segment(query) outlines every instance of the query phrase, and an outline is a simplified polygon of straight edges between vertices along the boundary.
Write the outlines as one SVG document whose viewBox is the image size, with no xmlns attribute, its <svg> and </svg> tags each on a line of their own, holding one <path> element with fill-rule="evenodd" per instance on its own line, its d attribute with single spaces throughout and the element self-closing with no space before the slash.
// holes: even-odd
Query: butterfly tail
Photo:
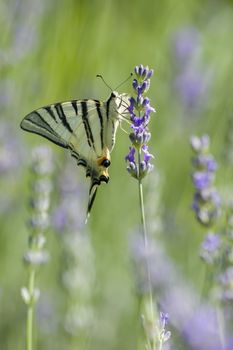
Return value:
<svg viewBox="0 0 233 350">
<path fill-rule="evenodd" d="M 97 192 L 98 187 L 100 183 L 92 180 L 89 192 L 89 196 L 87 209 L 87 213 L 85 222 L 86 224 L 90 215 L 90 212 L 92 208 Z"/>
</svg>

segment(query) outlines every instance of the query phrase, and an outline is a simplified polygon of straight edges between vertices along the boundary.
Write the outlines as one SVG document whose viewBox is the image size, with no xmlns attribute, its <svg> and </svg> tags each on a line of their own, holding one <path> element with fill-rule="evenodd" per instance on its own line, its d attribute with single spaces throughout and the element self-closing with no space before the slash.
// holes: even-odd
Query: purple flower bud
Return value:
<svg viewBox="0 0 233 350">
<path fill-rule="evenodd" d="M 141 95 L 137 95 L 137 99 L 136 104 L 137 102 L 137 106 L 140 110 L 141 105 L 142 107 L 143 100 L 143 96 Z M 138 91 L 137 92 L 138 94 Z"/>
<path fill-rule="evenodd" d="M 142 75 L 142 77 L 144 80 L 148 72 L 148 66 L 146 67 L 144 67 L 141 75 Z"/>
<path fill-rule="evenodd" d="M 145 173 L 145 172 L 147 169 L 147 165 L 145 161 L 141 161 L 140 166 L 140 174 Z"/>
<path fill-rule="evenodd" d="M 142 107 L 147 107 L 150 103 L 150 99 L 148 97 L 144 97 L 143 100 L 142 105 L 144 106 Z"/>
<path fill-rule="evenodd" d="M 151 133 L 146 130 L 144 130 L 143 137 L 143 143 L 148 143 L 151 137 Z"/>
<path fill-rule="evenodd" d="M 145 115 L 148 119 L 149 117 L 151 112 L 156 112 L 154 108 L 149 105 L 147 105 L 145 111 Z"/>
<path fill-rule="evenodd" d="M 139 66 L 136 66 L 134 69 L 135 74 L 138 75 L 139 73 Z"/>
<path fill-rule="evenodd" d="M 144 152 L 144 160 L 147 165 L 148 163 L 152 157 L 153 159 L 154 157 L 154 156 L 148 152 L 148 146 L 144 144 L 142 147 L 142 151 Z"/>
<path fill-rule="evenodd" d="M 211 252 L 213 252 L 217 250 L 220 246 L 221 240 L 220 241 L 220 236 L 211 232 L 209 232 L 205 238 L 205 239 L 202 243 L 201 248 L 206 251 Z"/>
<path fill-rule="evenodd" d="M 146 80 L 151 78 L 154 72 L 154 70 L 152 69 L 150 70 L 148 66 L 138 65 L 140 66 L 136 66 L 134 70 L 136 75 L 138 78 Z"/>
<path fill-rule="evenodd" d="M 143 65 L 141 64 L 140 63 L 138 71 L 138 75 L 140 75 L 141 77 L 143 70 Z"/>
<path fill-rule="evenodd" d="M 168 313 L 160 312 L 160 327 L 163 329 L 165 329 L 166 324 L 167 325 L 169 317 Z"/>
<path fill-rule="evenodd" d="M 154 166 L 152 164 L 148 163 L 147 164 L 144 160 L 140 162 L 140 170 L 139 175 L 140 179 L 144 178 L 147 174 L 153 170 Z"/>
<path fill-rule="evenodd" d="M 154 70 L 153 69 L 149 70 L 149 72 L 147 74 L 147 79 L 149 79 L 153 76 L 154 72 Z"/>
<path fill-rule="evenodd" d="M 133 126 L 131 126 L 135 131 L 135 127 L 137 129 L 140 125 L 141 127 L 144 121 L 144 119 L 136 116 L 133 118 L 132 117 L 133 124 L 134 122 Z"/>
<path fill-rule="evenodd" d="M 221 199 L 218 192 L 213 188 L 206 188 L 199 192 L 199 200 L 200 200 L 205 204 L 209 203 L 209 206 L 212 208 L 216 208 L 216 210 L 219 210 L 221 206 Z"/>
<path fill-rule="evenodd" d="M 138 82 L 136 79 L 134 79 L 132 85 L 135 91 L 137 91 L 139 87 Z"/>
<path fill-rule="evenodd" d="M 134 115 L 134 108 L 136 107 L 137 103 L 137 101 L 132 97 L 129 99 L 130 105 L 128 108 L 129 113 Z"/>
<path fill-rule="evenodd" d="M 130 162 L 128 166 L 127 165 L 127 170 L 131 176 L 137 179 L 138 177 L 138 170 L 137 166 L 134 162 Z"/>
<path fill-rule="evenodd" d="M 209 146 L 209 136 L 207 135 L 203 135 L 202 137 L 192 136 L 190 139 L 190 143 L 193 150 L 194 151 L 198 153 L 203 153 L 208 152 Z"/>
<path fill-rule="evenodd" d="M 146 79 L 144 82 L 143 80 L 143 82 L 140 86 L 139 85 L 137 89 L 138 93 L 139 96 L 143 94 L 148 88 L 147 88 L 149 83 L 148 82 Z"/>
<path fill-rule="evenodd" d="M 230 267 L 226 269 L 225 272 L 220 275 L 219 279 L 222 284 L 226 286 L 232 284 L 233 284 L 233 267 Z"/>
<path fill-rule="evenodd" d="M 205 161 L 206 163 L 207 171 L 211 172 L 215 172 L 217 168 L 217 164 L 213 157 L 211 156 L 207 156 L 209 157 L 206 157 Z"/>
<path fill-rule="evenodd" d="M 197 190 L 202 190 L 206 188 L 210 185 L 214 178 L 213 174 L 205 172 L 198 171 L 194 173 L 192 177 L 194 185 L 195 186 Z"/>
<path fill-rule="evenodd" d="M 125 160 L 130 162 L 135 163 L 135 155 L 136 149 L 133 147 L 129 147 L 130 150 L 129 153 L 125 158 Z"/>
<path fill-rule="evenodd" d="M 193 158 L 193 165 L 201 170 L 205 170 L 209 172 L 215 172 L 217 168 L 217 164 L 215 160 L 212 155 L 206 155 L 200 154 Z"/>
</svg>

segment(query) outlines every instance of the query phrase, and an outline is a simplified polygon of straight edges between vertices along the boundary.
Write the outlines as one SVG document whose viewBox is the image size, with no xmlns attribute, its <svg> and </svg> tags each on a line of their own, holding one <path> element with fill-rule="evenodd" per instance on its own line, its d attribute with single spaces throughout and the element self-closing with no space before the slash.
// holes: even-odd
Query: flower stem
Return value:
<svg viewBox="0 0 233 350">
<path fill-rule="evenodd" d="M 147 272 L 148 288 L 148 293 L 150 309 L 150 314 L 151 320 L 154 326 L 156 323 L 156 314 L 155 316 L 156 310 L 153 301 L 152 289 L 151 278 L 149 263 L 148 258 L 149 257 L 148 250 L 148 238 L 146 225 L 145 214 L 144 204 L 143 191 L 142 180 L 140 175 L 141 153 L 141 148 L 139 148 L 138 151 L 138 180 L 139 198 L 140 208 L 141 218 L 141 222 L 143 237 L 144 244 L 146 255 L 146 268 Z M 152 342 L 148 339 L 148 343 L 150 344 L 152 350 L 156 350 L 156 341 L 155 336 Z"/>
<path fill-rule="evenodd" d="M 32 350 L 33 348 L 33 330 L 34 310 L 34 303 L 33 299 L 35 283 L 35 270 L 34 268 L 30 270 L 29 275 L 29 283 L 28 288 L 29 294 L 31 297 L 31 299 L 28 305 L 27 311 L 26 326 L 26 350 Z"/>
</svg>

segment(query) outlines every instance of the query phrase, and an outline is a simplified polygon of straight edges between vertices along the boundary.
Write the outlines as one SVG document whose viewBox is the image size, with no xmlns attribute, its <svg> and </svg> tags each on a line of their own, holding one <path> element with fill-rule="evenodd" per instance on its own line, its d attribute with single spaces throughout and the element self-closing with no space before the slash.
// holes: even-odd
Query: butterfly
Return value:
<svg viewBox="0 0 233 350">
<path fill-rule="evenodd" d="M 102 101 L 93 99 L 73 100 L 65 102 L 60 102 L 45 106 L 31 112 L 23 119 L 20 125 L 23 130 L 43 136 L 57 145 L 70 150 L 71 156 L 75 158 L 78 165 L 83 166 L 86 170 L 86 177 L 90 177 L 90 183 L 89 196 L 87 208 L 87 218 L 88 218 L 95 199 L 98 187 L 103 182 L 108 184 L 109 178 L 108 169 L 111 163 L 110 154 L 115 144 L 116 131 L 119 125 L 123 120 L 127 120 L 129 102 L 129 98 L 127 94 L 121 94 L 113 91 L 107 101 Z"/>
</svg>

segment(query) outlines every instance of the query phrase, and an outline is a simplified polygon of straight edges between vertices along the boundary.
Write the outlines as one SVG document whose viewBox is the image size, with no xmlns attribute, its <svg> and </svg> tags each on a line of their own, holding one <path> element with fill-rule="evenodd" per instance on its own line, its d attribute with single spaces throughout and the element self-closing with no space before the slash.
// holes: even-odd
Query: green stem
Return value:
<svg viewBox="0 0 233 350">
<path fill-rule="evenodd" d="M 26 323 L 26 350 L 32 350 L 33 348 L 33 331 L 34 311 L 34 302 L 33 297 L 34 297 L 35 277 L 35 270 L 34 268 L 30 270 L 29 275 L 29 280 L 28 291 L 31 299 L 28 305 Z"/>
<path fill-rule="evenodd" d="M 138 180 L 139 200 L 140 204 L 141 222 L 142 229 L 143 235 L 144 245 L 146 253 L 146 267 L 147 271 L 148 287 L 149 291 L 148 292 L 150 307 L 151 319 L 154 327 L 156 324 L 156 317 L 157 311 L 153 302 L 152 287 L 150 269 L 148 259 L 148 238 L 146 225 L 144 204 L 143 191 L 142 182 L 140 174 L 141 153 L 141 147 L 138 151 Z M 156 339 L 153 339 L 151 346 L 151 350 L 156 350 Z"/>
</svg>

